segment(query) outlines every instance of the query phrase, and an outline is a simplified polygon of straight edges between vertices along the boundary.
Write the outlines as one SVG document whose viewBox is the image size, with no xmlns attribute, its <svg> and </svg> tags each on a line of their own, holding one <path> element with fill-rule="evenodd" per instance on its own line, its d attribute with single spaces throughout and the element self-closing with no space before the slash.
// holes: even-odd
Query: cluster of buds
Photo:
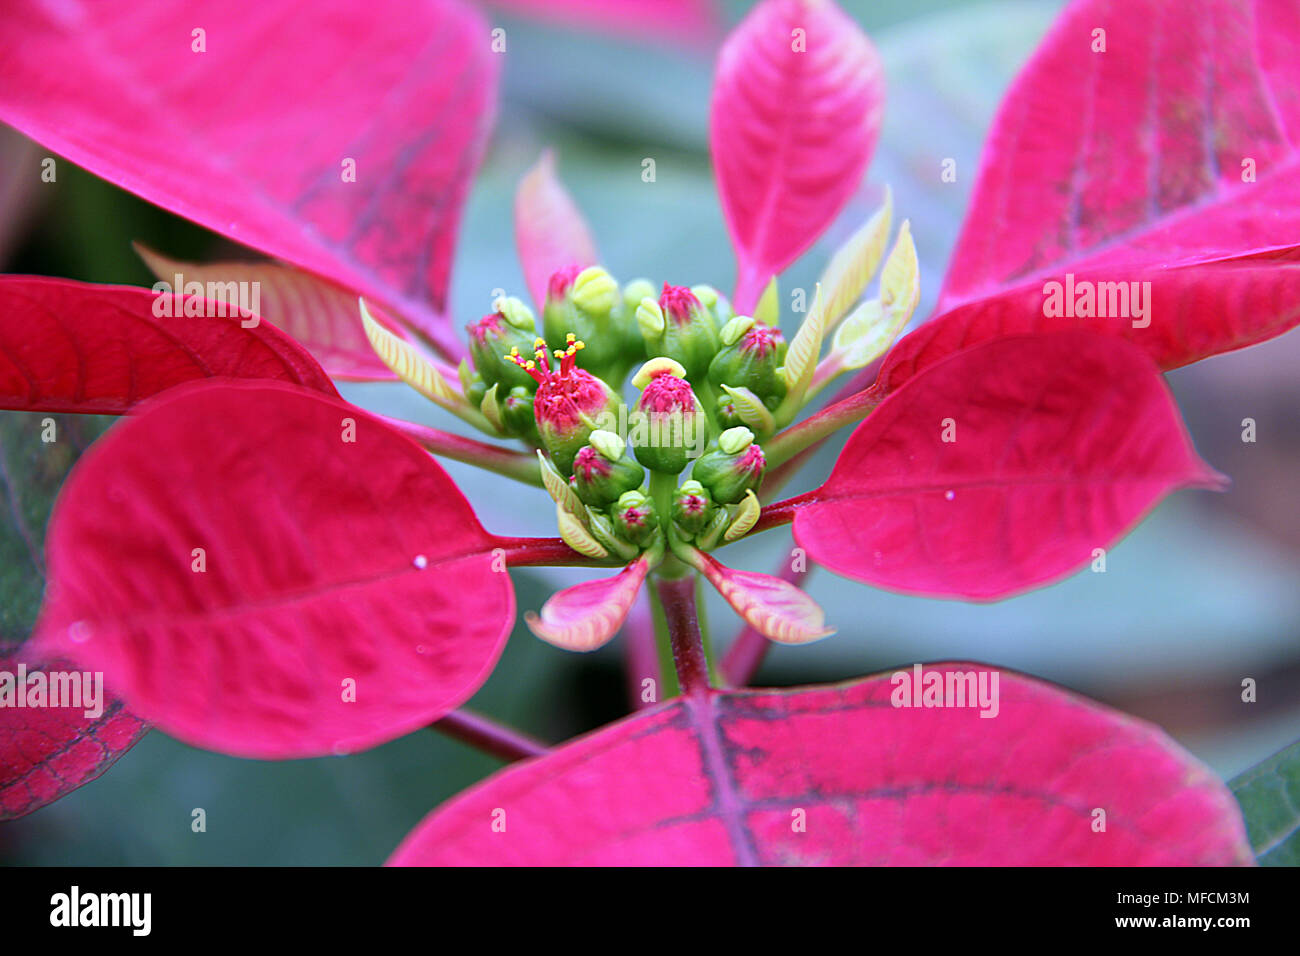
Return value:
<svg viewBox="0 0 1300 956">
<path fill-rule="evenodd" d="M 648 280 L 635 280 L 622 289 L 604 269 L 595 266 L 557 271 L 549 281 L 540 330 L 534 313 L 518 298 L 499 298 L 493 312 L 469 326 L 471 365 L 460 369 L 465 396 L 500 432 L 527 440 L 545 451 L 549 488 L 565 512 L 591 536 L 586 545 L 627 554 L 662 546 L 666 534 L 707 546 L 736 521 L 738 510 L 757 508 L 753 493 L 762 479 L 766 460 L 758 443 L 771 435 L 771 413 L 787 396 L 782 366 L 788 348 L 777 326 L 734 314 L 728 301 L 711 287 L 663 285 L 657 297 Z M 629 411 L 616 391 L 636 363 L 643 363 L 632 382 L 640 394 Z"/>
</svg>

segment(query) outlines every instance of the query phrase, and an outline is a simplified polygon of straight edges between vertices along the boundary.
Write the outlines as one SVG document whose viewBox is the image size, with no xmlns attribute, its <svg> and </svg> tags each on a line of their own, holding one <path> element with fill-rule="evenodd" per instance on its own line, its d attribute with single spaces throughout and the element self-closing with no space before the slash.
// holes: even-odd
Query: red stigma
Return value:
<svg viewBox="0 0 1300 956">
<path fill-rule="evenodd" d="M 547 292 L 549 298 L 558 300 L 564 296 L 582 270 L 580 266 L 572 265 L 554 272 L 549 279 Z"/>
<path fill-rule="evenodd" d="M 689 288 L 680 286 L 673 286 L 665 281 L 659 301 L 659 305 L 664 313 L 674 319 L 679 325 L 683 324 L 691 318 L 693 311 L 702 308 L 699 300 Z"/>
<path fill-rule="evenodd" d="M 490 337 L 496 338 L 500 332 L 500 324 L 503 318 L 499 312 L 484 316 L 476 322 L 470 323 L 466 326 L 467 331 L 479 345 L 485 344 Z"/>
<path fill-rule="evenodd" d="M 779 329 L 756 322 L 745 334 L 741 343 L 741 351 L 748 353 L 756 353 L 758 357 L 764 358 L 776 350 L 779 345 L 784 342 L 784 337 Z"/>
<path fill-rule="evenodd" d="M 582 480 L 590 483 L 594 478 L 608 476 L 611 471 L 611 463 L 592 447 L 586 445 L 578 452 L 574 462 L 574 477 L 581 475 Z"/>
<path fill-rule="evenodd" d="M 736 463 L 736 467 L 741 471 L 756 474 L 762 472 L 766 465 L 765 456 L 758 444 L 750 444 Z"/>
</svg>

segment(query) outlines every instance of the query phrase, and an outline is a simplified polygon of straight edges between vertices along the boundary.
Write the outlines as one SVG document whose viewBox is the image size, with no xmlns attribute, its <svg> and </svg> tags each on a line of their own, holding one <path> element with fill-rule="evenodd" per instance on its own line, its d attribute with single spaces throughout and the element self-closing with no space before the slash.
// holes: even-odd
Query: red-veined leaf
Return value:
<svg viewBox="0 0 1300 956">
<path fill-rule="evenodd" d="M 520 182 L 516 193 L 514 210 L 516 245 L 530 294 L 539 313 L 545 304 L 549 279 L 556 271 L 573 266 L 584 268 L 599 263 L 596 248 L 582 214 L 556 175 L 553 155 L 548 149 Z"/>
<path fill-rule="evenodd" d="M 301 346 L 269 324 L 235 314 L 234 302 L 213 302 L 168 294 L 165 301 L 148 289 L 98 285 L 41 277 L 0 276 L 0 408 L 13 410 L 121 414 L 140 401 L 173 386 L 196 379 L 220 377 L 282 381 L 337 395 L 327 375 Z M 154 308 L 160 301 L 172 315 L 156 316 Z M 183 315 L 188 305 L 208 315 Z"/>
<path fill-rule="evenodd" d="M 1121 337 L 1147 352 L 1162 369 L 1172 369 L 1226 351 L 1251 345 L 1285 332 L 1300 322 L 1300 263 L 1246 260 L 1134 273 L 1084 273 L 1059 281 L 1063 302 L 1067 288 L 1076 290 L 1073 300 L 1078 305 L 1080 295 L 1091 294 L 1095 302 L 1105 300 L 1108 317 L 1081 315 L 1072 307 L 1069 314 L 1045 315 L 1046 295 L 1042 286 L 1024 287 L 963 305 L 918 327 L 889 351 L 876 380 L 882 394 L 895 390 L 916 373 L 962 349 L 1002 336 L 1079 328 Z M 1142 300 L 1145 316 L 1133 317 L 1130 309 L 1111 309 L 1112 298 L 1117 305 Z"/>
<path fill-rule="evenodd" d="M 361 322 L 357 295 L 337 284 L 283 263 L 234 261 L 199 263 L 177 261 L 136 243 L 137 252 L 155 275 L 175 288 L 178 275 L 184 283 L 248 283 L 257 290 L 258 314 L 310 350 L 328 374 L 338 379 L 357 381 L 391 381 L 396 377 L 370 345 Z M 387 328 L 404 340 L 410 339 L 400 325 L 372 305 L 371 312 L 384 319 Z"/>
<path fill-rule="evenodd" d="M 883 402 L 852 434 L 825 485 L 786 504 L 794 510 L 794 536 L 813 559 L 844 575 L 896 591 L 990 601 L 1053 581 L 1096 558 L 1170 491 L 1184 487 L 1218 487 L 1223 481 L 1196 455 L 1164 381 L 1147 355 L 1120 340 L 1081 331 L 998 339 L 952 356 L 917 376 Z"/>
<path fill-rule="evenodd" d="M 890 706 L 903 684 L 888 673 L 839 686 L 783 691 L 738 691 L 680 699 L 621 721 L 543 757 L 511 766 L 430 814 L 388 860 L 391 865 L 692 865 L 769 864 L 909 865 L 1229 865 L 1253 861 L 1239 810 L 1223 783 L 1158 729 L 1031 678 L 970 664 L 934 664 L 924 668 L 965 691 L 971 679 L 997 709 L 972 707 Z"/>
<path fill-rule="evenodd" d="M 119 7 L 96 2 L 16 0 L 0 24 L 0 118 L 95 174 L 224 235 L 389 305 L 448 349 L 459 348 L 443 315 L 456 228 L 493 110 L 497 60 L 490 50 L 489 28 L 477 12 L 453 0 L 433 0 L 415 5 L 386 0 L 366 4 L 328 0 L 301 7 L 247 0 Z"/>
<path fill-rule="evenodd" d="M 117 426 L 83 457 L 65 485 L 47 535 L 49 586 L 35 641 L 45 654 L 51 649 L 104 676 L 135 714 L 191 744 L 241 756 L 288 759 L 371 747 L 429 723 L 465 700 L 486 679 L 512 626 L 514 597 L 508 575 L 493 568 L 493 538 L 480 526 L 459 490 L 428 455 L 382 422 L 338 400 L 283 385 L 201 383 L 168 394 Z"/>
<path fill-rule="evenodd" d="M 53 706 L 47 690 L 47 706 L 19 708 L 13 700 L 0 709 L 0 820 L 12 819 L 37 810 L 101 775 L 147 731 L 147 726 L 123 708 L 122 701 L 113 697 L 100 683 L 93 702 L 83 696 L 77 706 Z M 46 675 L 58 674 L 57 681 L 76 687 L 78 695 L 90 689 L 84 675 L 70 680 L 77 666 L 68 661 L 52 660 L 42 669 L 16 654 L 0 654 L 0 671 L 13 677 L 15 693 L 28 691 L 18 681 L 23 666 L 29 673 L 41 669 Z"/>
<path fill-rule="evenodd" d="M 764 0 L 748 14 L 723 46 L 719 57 L 710 112 L 710 145 L 721 203 L 740 264 L 734 302 L 737 311 L 748 315 L 770 277 L 784 269 L 819 237 L 854 193 L 874 149 L 883 111 L 883 81 L 879 59 L 866 35 L 834 3 L 821 0 Z"/>
<path fill-rule="evenodd" d="M 560 591 L 547 600 L 540 615 L 529 613 L 525 620 L 535 636 L 565 650 L 585 652 L 595 650 L 607 643 L 620 629 L 640 590 L 649 569 L 648 559 L 643 555 L 613 577 L 587 581 Z"/>
<path fill-rule="evenodd" d="M 1151 281 L 1150 327 L 1134 331 L 1126 320 L 1092 320 L 1100 330 L 1129 337 L 1169 368 L 1268 338 L 1297 324 L 1295 272 L 1272 272 L 1255 261 L 1294 258 L 1300 231 L 1300 97 L 1300 66 L 1293 52 L 1300 39 L 1300 8 L 1284 0 L 1191 0 L 1187 2 L 1079 0 L 1068 7 L 1004 100 L 987 144 L 973 199 L 947 276 L 935 328 L 900 343 L 906 365 L 923 352 L 929 361 L 994 335 L 1071 325 L 1043 316 L 1044 283 L 1074 277 L 1113 282 Z"/>
</svg>

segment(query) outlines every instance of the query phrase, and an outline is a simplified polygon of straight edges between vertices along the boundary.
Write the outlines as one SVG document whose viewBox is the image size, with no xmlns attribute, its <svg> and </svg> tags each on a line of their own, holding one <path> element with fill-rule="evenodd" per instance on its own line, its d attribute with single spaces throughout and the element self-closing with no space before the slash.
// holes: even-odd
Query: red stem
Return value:
<svg viewBox="0 0 1300 956">
<path fill-rule="evenodd" d="M 477 466 L 529 483 L 541 485 L 540 471 L 535 459 L 528 454 L 397 418 L 378 415 L 385 423 L 416 441 L 434 454 Z"/>
<path fill-rule="evenodd" d="M 626 651 L 626 669 L 628 684 L 629 701 L 633 711 L 651 706 L 657 701 L 646 701 L 642 699 L 642 682 L 647 678 L 653 679 L 656 690 L 662 685 L 662 676 L 655 642 L 653 616 L 647 594 L 642 593 L 627 619 L 623 629 Z"/>
<path fill-rule="evenodd" d="M 791 523 L 799 509 L 816 500 L 817 489 L 764 507 L 757 522 L 749 533 L 753 534 L 786 524 Z"/>
<path fill-rule="evenodd" d="M 429 726 L 434 730 L 509 762 L 546 755 L 550 752 L 548 747 L 537 739 L 464 708 L 452 712 Z"/>
<path fill-rule="evenodd" d="M 708 666 L 704 652 L 695 599 L 696 589 L 695 575 L 688 574 L 677 578 L 660 578 L 656 584 L 666 619 L 679 684 L 685 696 L 701 696 L 709 690 Z"/>
<path fill-rule="evenodd" d="M 504 551 L 507 565 L 514 567 L 521 566 L 618 567 L 622 562 L 589 558 L 573 550 L 561 538 L 539 538 L 494 536 L 494 547 Z"/>
</svg>

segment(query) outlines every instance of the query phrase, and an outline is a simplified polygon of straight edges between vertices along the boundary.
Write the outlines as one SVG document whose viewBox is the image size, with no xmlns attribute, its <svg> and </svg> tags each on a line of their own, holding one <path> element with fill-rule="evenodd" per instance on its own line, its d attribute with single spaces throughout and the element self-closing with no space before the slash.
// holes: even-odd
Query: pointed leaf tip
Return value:
<svg viewBox="0 0 1300 956">
<path fill-rule="evenodd" d="M 886 186 L 884 202 L 879 210 L 833 254 L 819 281 L 825 291 L 828 328 L 834 328 L 861 297 L 874 276 L 884 255 L 892 226 L 892 190 Z"/>
<path fill-rule="evenodd" d="M 579 209 L 556 175 L 554 152 L 547 149 L 519 182 L 514 205 L 516 248 L 530 294 L 539 310 L 544 306 L 550 277 L 562 269 L 573 266 L 586 269 L 599 261 L 597 250 L 589 229 Z"/>
<path fill-rule="evenodd" d="M 768 2 L 757 4 L 731 34 L 719 54 L 710 109 L 710 150 L 715 166 L 720 200 L 740 265 L 734 305 L 740 314 L 751 314 L 768 278 L 781 272 L 816 240 L 854 194 L 874 150 L 883 112 L 884 92 L 881 64 L 873 46 L 857 24 L 833 3 Z"/>
<path fill-rule="evenodd" d="M 824 610 L 796 585 L 770 575 L 727 568 L 708 555 L 691 548 L 687 555 L 690 563 L 707 578 L 729 604 L 749 625 L 769 639 L 782 644 L 802 644 L 822 639 L 836 633 L 836 628 L 826 626 Z"/>
<path fill-rule="evenodd" d="M 618 632 L 633 604 L 649 569 L 649 560 L 643 555 L 614 577 L 585 582 L 558 592 L 545 603 L 540 615 L 528 611 L 525 617 L 528 627 L 539 638 L 562 649 L 580 652 L 593 651 L 604 645 Z"/>
</svg>

